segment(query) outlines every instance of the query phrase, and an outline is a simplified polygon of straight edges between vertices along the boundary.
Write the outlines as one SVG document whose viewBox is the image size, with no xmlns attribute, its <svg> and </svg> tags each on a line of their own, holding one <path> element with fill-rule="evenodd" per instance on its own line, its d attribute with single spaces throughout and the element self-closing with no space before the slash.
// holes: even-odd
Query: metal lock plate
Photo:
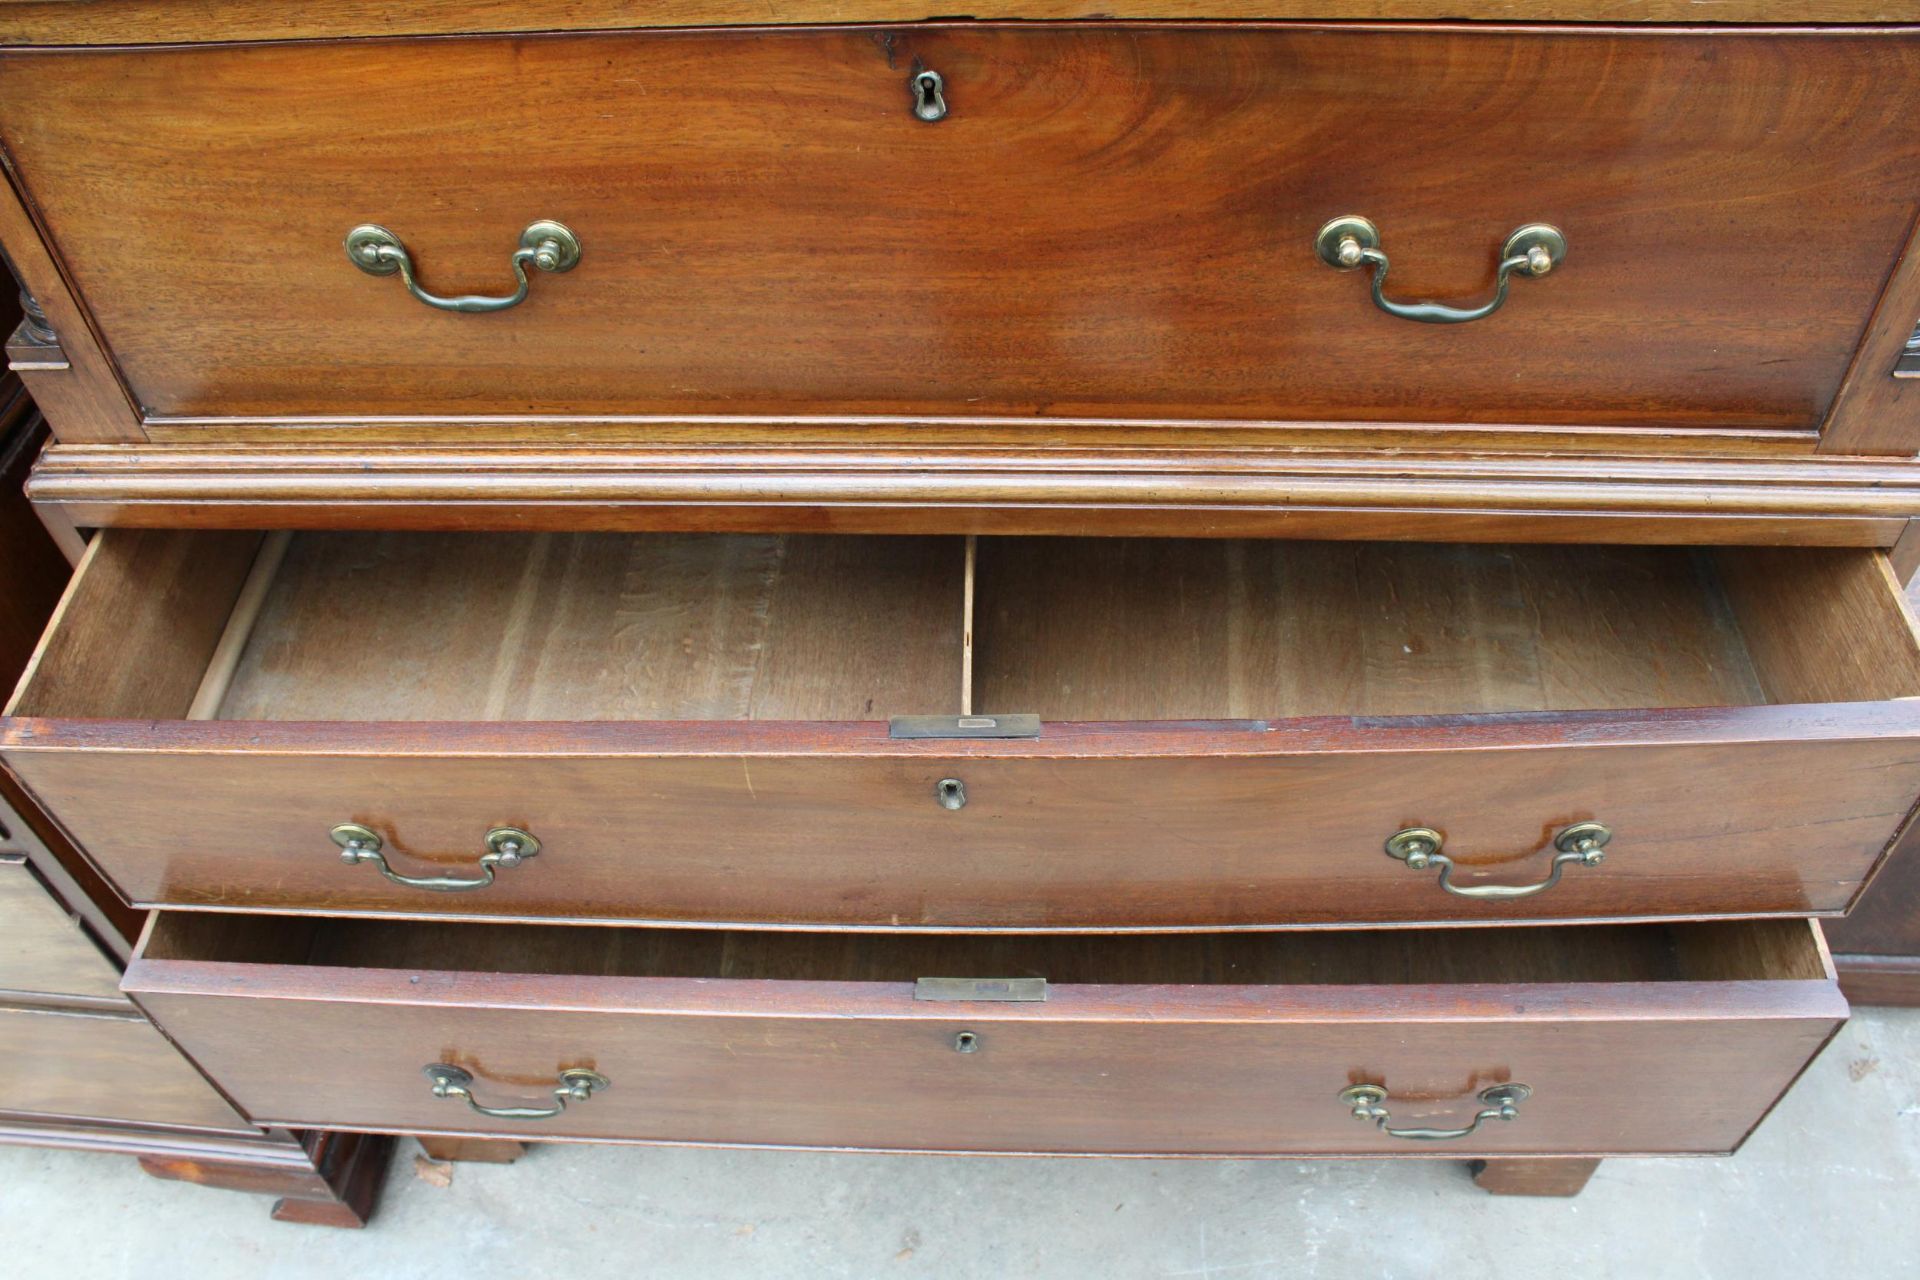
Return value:
<svg viewBox="0 0 1920 1280">
<path fill-rule="evenodd" d="M 1037 714 L 1013 714 L 993 716 L 980 715 L 948 716 L 924 715 L 891 717 L 889 724 L 892 739 L 1037 739 L 1041 734 L 1041 721 Z"/>
<path fill-rule="evenodd" d="M 916 981 L 914 999 L 925 1001 L 948 1002 L 988 1001 L 995 1002 L 1044 1002 L 1047 998 L 1047 981 L 1042 978 L 1008 978 L 996 979 L 923 977 Z"/>
</svg>

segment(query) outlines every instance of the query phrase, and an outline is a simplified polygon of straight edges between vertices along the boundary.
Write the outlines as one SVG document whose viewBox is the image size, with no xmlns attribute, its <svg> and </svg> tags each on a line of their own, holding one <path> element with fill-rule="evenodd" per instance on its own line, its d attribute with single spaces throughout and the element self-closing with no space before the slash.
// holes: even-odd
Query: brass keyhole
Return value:
<svg viewBox="0 0 1920 1280">
<path fill-rule="evenodd" d="M 954 1047 L 957 1052 L 964 1053 L 972 1053 L 977 1051 L 979 1047 L 979 1038 L 976 1033 L 969 1031 L 961 1031 L 954 1036 Z"/>
<path fill-rule="evenodd" d="M 943 808 L 950 810 L 959 810 L 967 804 L 967 796 L 965 786 L 962 780 L 955 778 L 943 778 L 936 784 L 936 794 L 938 801 Z"/>
</svg>

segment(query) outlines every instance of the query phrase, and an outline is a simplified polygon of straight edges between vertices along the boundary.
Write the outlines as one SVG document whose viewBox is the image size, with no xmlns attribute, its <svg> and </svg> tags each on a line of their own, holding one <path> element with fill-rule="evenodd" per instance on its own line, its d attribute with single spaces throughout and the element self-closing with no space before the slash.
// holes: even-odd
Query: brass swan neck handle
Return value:
<svg viewBox="0 0 1920 1280">
<path fill-rule="evenodd" d="M 516 867 L 539 854 L 541 842 L 530 833 L 514 827 L 499 827 L 488 831 L 485 837 L 486 852 L 477 859 L 482 873 L 477 877 L 411 876 L 396 872 L 385 859 L 381 835 L 359 823 L 344 823 L 331 828 L 330 837 L 341 849 L 340 860 L 350 866 L 369 862 L 387 879 L 397 884 L 439 892 L 458 892 L 486 888 L 494 883 L 497 869 Z"/>
<path fill-rule="evenodd" d="M 399 274 L 410 295 L 431 308 L 462 313 L 486 313 L 506 310 L 523 303 L 529 291 L 528 265 L 547 273 L 565 273 L 579 263 L 582 251 L 579 240 L 571 230 L 557 222 L 544 220 L 531 223 L 522 234 L 519 246 L 509 259 L 518 284 L 513 293 L 503 296 L 472 295 L 442 296 L 429 292 L 419 284 L 412 256 L 397 235 L 376 223 L 357 226 L 344 238 L 348 259 L 363 272 L 377 276 Z"/>
<path fill-rule="evenodd" d="M 1500 309 L 1506 303 L 1511 276 L 1543 277 L 1562 262 L 1566 254 L 1566 239 L 1559 229 L 1543 222 L 1524 225 L 1511 233 L 1500 250 L 1494 296 L 1476 307 L 1460 307 L 1432 302 L 1400 302 L 1385 297 L 1384 290 L 1390 267 L 1377 227 L 1368 219 L 1352 214 L 1329 220 L 1316 235 L 1315 250 L 1321 261 L 1341 271 L 1372 266 L 1371 293 L 1375 305 L 1387 314 L 1422 323 L 1457 324 L 1481 319 Z"/>
<path fill-rule="evenodd" d="M 1488 1120 L 1512 1121 L 1518 1118 L 1518 1106 L 1532 1094 L 1531 1088 L 1525 1084 L 1510 1083 L 1488 1087 L 1480 1091 L 1476 1098 L 1483 1106 L 1466 1126 L 1450 1129 L 1441 1129 L 1418 1127 L 1396 1128 L 1390 1126 L 1391 1112 L 1385 1105 L 1390 1095 L 1385 1086 L 1370 1084 L 1353 1085 L 1341 1091 L 1339 1099 L 1349 1106 L 1354 1118 L 1373 1121 L 1381 1131 L 1394 1138 L 1419 1141 L 1444 1141 L 1461 1139 L 1474 1133 Z"/>
<path fill-rule="evenodd" d="M 1613 837 L 1610 829 L 1599 822 L 1581 822 L 1562 829 L 1554 838 L 1555 853 L 1547 878 L 1527 885 L 1457 885 L 1451 878 L 1457 864 L 1441 851 L 1445 836 L 1433 828 L 1415 827 L 1397 832 L 1386 841 L 1385 852 L 1415 870 L 1440 867 L 1439 886 L 1448 893 L 1463 897 L 1512 899 L 1538 894 L 1555 886 L 1568 866 L 1598 867 L 1605 858 L 1604 849 Z"/>
<path fill-rule="evenodd" d="M 563 1114 L 571 1102 L 587 1102 L 598 1092 L 610 1088 L 610 1081 L 593 1071 L 578 1068 L 561 1071 L 552 1092 L 556 1105 L 546 1108 L 522 1107 L 490 1107 L 479 1102 L 472 1092 L 474 1078 L 470 1072 L 451 1064 L 435 1063 L 422 1068 L 436 1098 L 463 1098 L 473 1112 L 492 1118 L 518 1120 L 536 1120 L 552 1118 Z"/>
</svg>

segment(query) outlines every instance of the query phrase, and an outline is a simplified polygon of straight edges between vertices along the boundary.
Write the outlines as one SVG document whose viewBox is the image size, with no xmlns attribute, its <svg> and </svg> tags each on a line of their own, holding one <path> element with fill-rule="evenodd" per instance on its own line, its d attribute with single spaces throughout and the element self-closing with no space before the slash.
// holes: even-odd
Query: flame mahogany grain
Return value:
<svg viewBox="0 0 1920 1280">
<path fill-rule="evenodd" d="M 1811 433 L 1820 427 L 1913 227 L 1920 149 L 1900 94 L 1860 91 L 1920 77 L 1920 37 L 1908 28 L 1776 31 L 1243 25 L 922 24 L 891 28 L 779 28 L 465 38 L 438 42 L 371 41 L 11 52 L 0 54 L 0 137 L 24 193 L 148 419 L 726 415 L 756 420 L 768 445 L 836 416 L 1022 418 L 1042 437 L 1050 419 L 1686 427 Z M 1498 244 L 1522 222 L 1561 224 L 1574 247 L 1563 271 L 1517 285 L 1505 310 L 1469 326 L 1407 324 L 1373 308 L 1362 276 L 1328 270 L 1310 248 L 1322 222 L 1361 211 L 1381 225 L 1401 295 L 1469 299 L 1487 290 Z M 586 246 L 577 271 L 536 280 L 525 304 L 494 316 L 450 316 L 352 268 L 339 243 L 354 224 L 378 220 L 402 236 L 431 289 L 497 291 L 519 229 L 541 216 L 568 223 Z M 906 72 L 924 63 L 946 76 L 953 114 L 930 127 L 907 111 Z M 1915 452 L 1910 413 L 1854 447 Z M 530 428 L 525 443 L 566 439 L 559 422 Z"/>
</svg>

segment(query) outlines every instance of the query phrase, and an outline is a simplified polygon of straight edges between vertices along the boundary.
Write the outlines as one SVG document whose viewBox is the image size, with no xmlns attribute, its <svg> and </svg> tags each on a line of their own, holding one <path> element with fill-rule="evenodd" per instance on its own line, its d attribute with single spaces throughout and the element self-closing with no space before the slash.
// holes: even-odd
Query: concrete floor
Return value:
<svg viewBox="0 0 1920 1280">
<path fill-rule="evenodd" d="M 1608 1162 L 1576 1200 L 1492 1199 L 1472 1186 L 1458 1162 L 1144 1161 L 965 1159 L 567 1146 L 536 1147 L 515 1166 L 455 1165 L 450 1187 L 414 1175 L 415 1145 L 402 1143 L 378 1219 L 363 1233 L 272 1224 L 263 1199 L 149 1179 L 127 1158 L 0 1147 L 0 1275 L 14 1280 L 391 1278 L 686 1277 L 1100 1277 L 1473 1277 L 1477 1280 L 1695 1277 L 1920 1277 L 1920 1012 L 1868 1010 L 1857 1015 L 1738 1157 L 1730 1159 Z"/>
</svg>

